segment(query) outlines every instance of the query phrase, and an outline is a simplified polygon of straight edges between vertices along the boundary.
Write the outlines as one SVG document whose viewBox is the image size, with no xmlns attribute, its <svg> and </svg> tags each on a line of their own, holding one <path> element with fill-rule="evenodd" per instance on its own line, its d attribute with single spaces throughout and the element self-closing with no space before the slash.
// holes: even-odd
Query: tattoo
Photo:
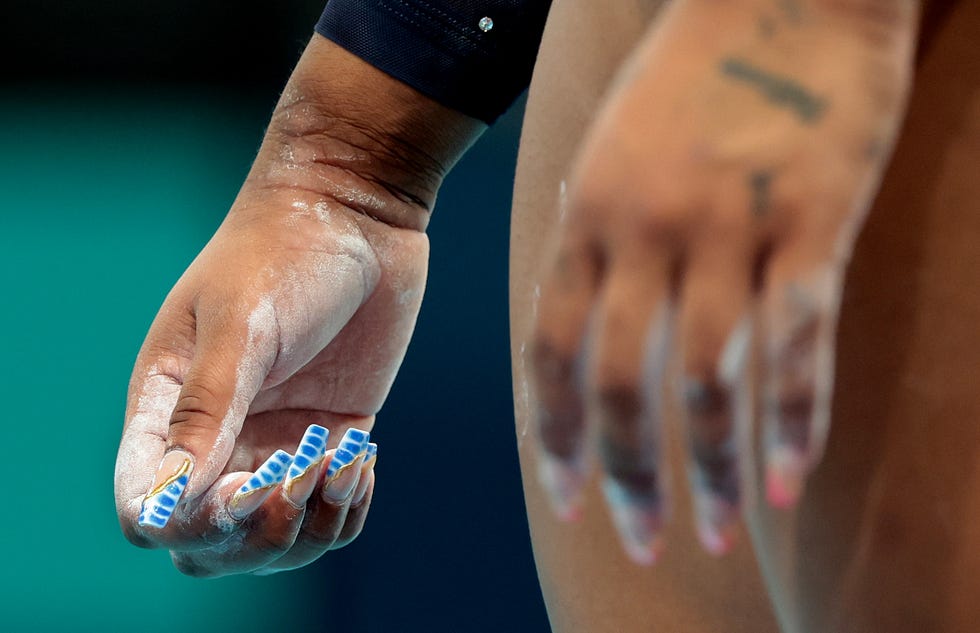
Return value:
<svg viewBox="0 0 980 633">
<path fill-rule="evenodd" d="M 785 16 L 790 23 L 795 24 L 800 24 L 802 21 L 803 13 L 801 5 L 797 0 L 779 0 L 779 4 Z"/>
<path fill-rule="evenodd" d="M 752 212 L 755 217 L 762 217 L 768 214 L 770 206 L 770 194 L 772 179 L 772 174 L 764 170 L 752 172 L 749 176 L 748 183 L 752 193 Z"/>
<path fill-rule="evenodd" d="M 757 26 L 760 37 L 764 39 L 771 39 L 775 33 L 775 25 L 773 20 L 767 16 L 760 16 L 757 21 Z"/>
<path fill-rule="evenodd" d="M 804 124 L 815 124 L 823 115 L 828 106 L 826 100 L 820 98 L 792 79 L 773 74 L 738 58 L 726 58 L 721 62 L 720 69 L 723 74 L 754 87 L 760 91 L 769 101 L 793 110 Z"/>
</svg>

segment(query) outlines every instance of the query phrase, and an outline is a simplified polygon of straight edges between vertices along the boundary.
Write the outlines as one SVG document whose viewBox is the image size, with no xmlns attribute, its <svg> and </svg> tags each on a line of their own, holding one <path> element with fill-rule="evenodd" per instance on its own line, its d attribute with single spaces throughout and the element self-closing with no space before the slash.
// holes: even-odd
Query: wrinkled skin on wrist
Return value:
<svg viewBox="0 0 980 633">
<path fill-rule="evenodd" d="M 762 426 L 762 455 L 767 468 L 766 495 L 773 506 L 790 507 L 800 497 L 805 477 L 819 460 L 829 421 L 834 339 L 844 268 L 892 146 L 908 92 L 916 16 L 911 2 L 709 3 L 695 0 L 671 5 L 628 63 L 583 144 L 573 171 L 556 251 L 542 285 L 532 346 L 542 480 L 560 516 L 576 517 L 593 449 L 588 440 L 594 429 L 607 500 L 627 551 L 636 562 L 649 563 L 657 558 L 667 503 L 661 463 L 665 400 L 676 398 L 683 414 L 691 457 L 691 483 L 701 543 L 714 554 L 729 550 L 745 490 L 742 475 L 756 417 Z M 759 350 L 757 375 L 752 379 L 752 348 Z"/>
<path fill-rule="evenodd" d="M 249 572 L 264 573 L 301 566 L 355 538 L 363 523 L 373 490 L 373 472 L 366 493 L 358 503 L 329 501 L 315 489 L 304 505 L 291 502 L 278 490 L 244 520 L 227 512 L 232 494 L 276 448 L 292 453 L 311 422 L 327 426 L 334 447 L 347 427 L 371 429 L 405 354 L 424 291 L 429 246 L 424 230 L 441 178 L 482 128 L 482 124 L 441 107 L 317 36 L 309 46 L 284 93 L 252 169 L 223 224 L 170 292 L 150 329 L 134 367 L 116 473 L 117 506 L 123 531 L 136 545 L 170 548 L 177 568 L 194 576 Z M 135 521 L 165 450 L 184 450 L 194 461 L 190 482 L 168 525 L 162 529 L 141 528 Z"/>
</svg>

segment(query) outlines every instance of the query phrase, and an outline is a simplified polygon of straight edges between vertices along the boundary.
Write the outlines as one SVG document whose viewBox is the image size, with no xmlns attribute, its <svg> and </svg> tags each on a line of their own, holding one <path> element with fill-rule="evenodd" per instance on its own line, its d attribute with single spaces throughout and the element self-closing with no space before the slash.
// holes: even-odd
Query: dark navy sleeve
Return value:
<svg viewBox="0 0 980 633">
<path fill-rule="evenodd" d="M 528 85 L 551 0 L 330 0 L 316 26 L 316 31 L 374 66 L 444 105 L 489 123 L 502 114 Z"/>
</svg>

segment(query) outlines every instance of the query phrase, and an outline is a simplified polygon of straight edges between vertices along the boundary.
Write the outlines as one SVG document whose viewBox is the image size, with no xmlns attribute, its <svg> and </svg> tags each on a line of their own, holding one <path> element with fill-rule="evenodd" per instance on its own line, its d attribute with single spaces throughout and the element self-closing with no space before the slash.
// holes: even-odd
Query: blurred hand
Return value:
<svg viewBox="0 0 980 633">
<path fill-rule="evenodd" d="M 482 126 L 427 99 L 321 38 L 315 37 L 285 90 L 251 172 L 224 223 L 168 295 L 148 334 L 134 367 L 116 473 L 117 510 L 125 534 L 139 546 L 170 548 L 177 569 L 192 575 L 268 572 L 302 566 L 355 538 L 364 523 L 375 479 L 365 435 L 353 430 L 340 448 L 323 453 L 325 429 L 330 431 L 327 445 L 336 446 L 347 429 L 370 430 L 403 358 L 421 302 L 426 277 L 428 244 L 424 229 L 441 177 Z"/>
<path fill-rule="evenodd" d="M 637 563 L 652 563 L 659 552 L 666 503 L 661 447 L 665 398 L 676 392 L 685 420 L 691 455 L 691 482 L 700 539 L 709 552 L 720 553 L 730 548 L 742 491 L 736 436 L 754 423 L 750 356 L 753 334 L 761 337 L 758 365 L 768 500 L 779 508 L 793 505 L 801 493 L 805 476 L 818 463 L 828 430 L 835 332 L 844 269 L 897 132 L 909 84 L 915 20 L 913 3 L 862 1 L 846 3 L 675 3 L 629 62 L 583 145 L 574 171 L 556 257 L 542 287 L 533 345 L 542 480 L 560 516 L 574 518 L 587 477 L 590 429 L 596 433 L 605 495 L 626 550 Z"/>
</svg>

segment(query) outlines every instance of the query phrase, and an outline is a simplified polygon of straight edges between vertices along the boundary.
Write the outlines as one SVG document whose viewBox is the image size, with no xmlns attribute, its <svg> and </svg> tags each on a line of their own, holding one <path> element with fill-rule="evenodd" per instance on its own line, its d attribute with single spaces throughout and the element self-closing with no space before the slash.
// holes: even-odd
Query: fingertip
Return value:
<svg viewBox="0 0 980 633">
<path fill-rule="evenodd" d="M 659 561 L 662 555 L 664 546 L 662 538 L 659 536 L 647 542 L 639 543 L 629 540 L 621 540 L 625 552 L 630 560 L 635 564 L 645 567 L 651 567 Z"/>
<path fill-rule="evenodd" d="M 735 532 L 734 526 L 723 528 L 708 524 L 702 523 L 698 525 L 698 536 L 701 544 L 705 551 L 714 556 L 720 557 L 726 554 L 732 550 L 737 540 Z"/>
<path fill-rule="evenodd" d="M 181 501 L 194 468 L 194 457 L 184 450 L 173 450 L 165 454 L 155 475 L 153 483 L 143 499 L 137 519 L 139 527 L 160 529 L 165 528 L 177 505 Z"/>
<path fill-rule="evenodd" d="M 737 537 L 739 510 L 736 504 L 708 491 L 695 491 L 695 501 L 698 538 L 706 552 L 715 556 L 721 556 L 727 554 L 734 546 L 737 541 Z"/>
<path fill-rule="evenodd" d="M 805 470 L 803 457 L 791 449 L 779 447 L 770 451 L 766 471 L 766 494 L 767 502 L 774 508 L 783 510 L 795 507 L 802 496 L 805 482 Z"/>
<path fill-rule="evenodd" d="M 664 525 L 662 504 L 656 491 L 639 493 L 629 491 L 616 480 L 608 478 L 603 483 L 603 492 L 623 548 L 630 560 L 641 566 L 651 566 L 659 560 L 663 549 L 663 539 L 661 535 Z"/>
</svg>

